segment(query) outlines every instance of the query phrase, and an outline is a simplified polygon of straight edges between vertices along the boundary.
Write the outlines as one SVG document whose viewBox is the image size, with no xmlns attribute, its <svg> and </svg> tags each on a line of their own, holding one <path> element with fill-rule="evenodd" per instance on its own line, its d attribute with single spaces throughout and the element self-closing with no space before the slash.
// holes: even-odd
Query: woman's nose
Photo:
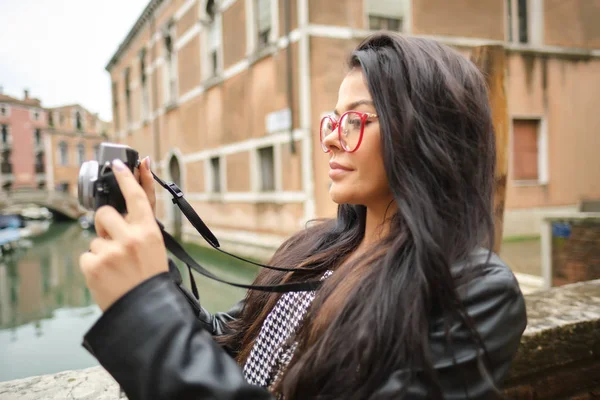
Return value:
<svg viewBox="0 0 600 400">
<path fill-rule="evenodd" d="M 339 141 L 338 132 L 338 128 L 337 125 L 335 129 L 334 129 L 327 135 L 323 138 L 323 146 L 327 148 L 329 150 L 340 150 L 341 148 Z"/>
</svg>

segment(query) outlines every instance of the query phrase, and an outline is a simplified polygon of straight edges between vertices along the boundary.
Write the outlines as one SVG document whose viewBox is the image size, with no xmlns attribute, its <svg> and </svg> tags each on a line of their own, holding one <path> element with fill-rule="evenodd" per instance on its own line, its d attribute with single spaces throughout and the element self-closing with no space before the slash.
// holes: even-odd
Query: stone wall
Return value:
<svg viewBox="0 0 600 400">
<path fill-rule="evenodd" d="M 573 219 L 552 219 L 552 285 L 555 286 L 600 278 L 600 217 L 593 218 Z"/>
<path fill-rule="evenodd" d="M 528 314 L 528 325 L 522 339 L 521 345 L 505 384 L 505 399 L 526 400 L 563 399 L 591 400 L 600 398 L 600 279 L 568 285 L 525 296 Z M 28 378 L 0 383 L 0 399 L 5 400 L 109 400 L 121 398 L 118 385 L 101 367 L 77 371 L 68 371 L 56 374 Z"/>
<path fill-rule="evenodd" d="M 600 280 L 596 280 L 567 285 L 525 296 L 528 316 L 528 325 L 522 339 L 519 351 L 514 361 L 511 372 L 505 383 L 505 394 L 508 399 L 523 400 L 566 399 L 583 400 L 600 398 Z"/>
</svg>

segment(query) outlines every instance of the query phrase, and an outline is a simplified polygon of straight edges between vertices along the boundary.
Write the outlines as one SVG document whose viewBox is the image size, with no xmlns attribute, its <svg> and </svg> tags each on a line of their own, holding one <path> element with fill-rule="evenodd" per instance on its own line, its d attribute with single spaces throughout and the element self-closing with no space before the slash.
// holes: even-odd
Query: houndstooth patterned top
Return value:
<svg viewBox="0 0 600 400">
<path fill-rule="evenodd" d="M 297 345 L 294 336 L 307 311 L 316 296 L 314 291 L 292 292 L 283 294 L 265 320 L 243 369 L 245 378 L 249 383 L 267 388 L 270 388 L 281 377 L 292 358 Z M 333 271 L 327 271 L 321 279 L 325 279 L 331 275 Z"/>
</svg>

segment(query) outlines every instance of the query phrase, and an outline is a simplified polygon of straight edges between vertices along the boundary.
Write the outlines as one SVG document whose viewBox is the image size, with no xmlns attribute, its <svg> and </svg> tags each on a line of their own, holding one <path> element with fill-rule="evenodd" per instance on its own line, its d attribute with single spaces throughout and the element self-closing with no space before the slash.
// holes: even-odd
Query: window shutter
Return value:
<svg viewBox="0 0 600 400">
<path fill-rule="evenodd" d="M 538 140 L 539 120 L 513 120 L 513 180 L 539 181 L 539 157 Z"/>
</svg>

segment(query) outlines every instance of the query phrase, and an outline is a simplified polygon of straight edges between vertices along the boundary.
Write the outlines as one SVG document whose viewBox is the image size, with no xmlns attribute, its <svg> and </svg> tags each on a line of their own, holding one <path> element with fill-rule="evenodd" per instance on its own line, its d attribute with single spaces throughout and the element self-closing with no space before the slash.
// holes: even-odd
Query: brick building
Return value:
<svg viewBox="0 0 600 400">
<path fill-rule="evenodd" d="M 48 119 L 48 127 L 45 131 L 47 147 L 53 150 L 46 153 L 49 167 L 47 176 L 48 187 L 57 190 L 68 192 L 77 197 L 77 182 L 80 165 L 86 160 L 97 159 L 100 142 L 109 140 L 111 130 L 110 124 L 101 120 L 98 115 L 90 112 L 78 104 L 47 109 Z"/>
<path fill-rule="evenodd" d="M 82 161 L 95 157 L 94 152 L 100 142 L 108 139 L 110 131 L 110 124 L 100 120 L 97 115 L 91 113 L 79 105 L 75 105 L 52 108 L 43 108 L 39 99 L 31 98 L 26 90 L 22 99 L 9 96 L 0 92 L 0 180 L 3 190 L 33 188 L 68 191 L 76 197 L 78 169 Z"/>
<path fill-rule="evenodd" d="M 8 190 L 15 188 L 44 186 L 46 183 L 44 162 L 42 157 L 40 162 L 39 154 L 44 152 L 42 144 L 43 131 L 46 126 L 46 111 L 42 108 L 40 100 L 29 96 L 29 92 L 25 89 L 23 99 L 18 99 L 0 92 L 0 127 L 1 131 L 0 146 L 0 180 L 3 190 Z"/>
<path fill-rule="evenodd" d="M 600 99 L 600 66 L 600 0 L 455 0 L 189 0 L 151 0 L 106 67 L 112 79 L 114 127 L 118 139 L 153 157 L 155 171 L 181 184 L 189 200 L 226 246 L 257 255 L 269 253 L 283 238 L 298 229 L 311 218 L 334 215 L 336 208 L 328 196 L 327 157 L 320 152 L 317 129 L 321 115 L 334 107 L 349 51 L 366 35 L 379 28 L 434 38 L 453 46 L 468 57 L 474 47 L 483 44 L 504 44 L 508 59 L 508 99 L 511 122 L 510 161 L 505 235 L 538 233 L 539 213 L 575 208 L 583 198 L 600 198 L 600 166 L 595 159 L 600 146 L 600 114 L 595 110 Z M 164 197 L 158 207 L 159 216 L 176 232 L 181 232 L 189 240 L 199 236 Z"/>
</svg>

